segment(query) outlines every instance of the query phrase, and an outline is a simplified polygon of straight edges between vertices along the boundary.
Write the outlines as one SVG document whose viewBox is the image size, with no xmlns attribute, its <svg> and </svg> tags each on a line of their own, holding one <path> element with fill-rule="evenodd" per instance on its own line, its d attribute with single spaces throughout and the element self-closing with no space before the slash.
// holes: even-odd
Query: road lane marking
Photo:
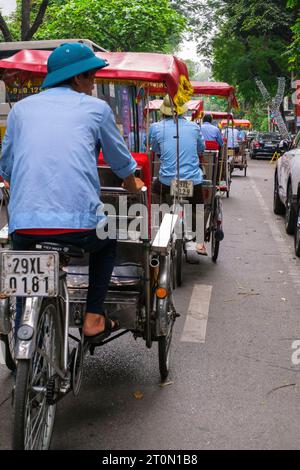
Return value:
<svg viewBox="0 0 300 470">
<path fill-rule="evenodd" d="M 207 285 L 195 284 L 192 293 L 190 301 L 183 331 L 180 342 L 205 343 L 206 332 L 208 317 L 210 303 L 212 290 L 212 286 Z"/>
</svg>

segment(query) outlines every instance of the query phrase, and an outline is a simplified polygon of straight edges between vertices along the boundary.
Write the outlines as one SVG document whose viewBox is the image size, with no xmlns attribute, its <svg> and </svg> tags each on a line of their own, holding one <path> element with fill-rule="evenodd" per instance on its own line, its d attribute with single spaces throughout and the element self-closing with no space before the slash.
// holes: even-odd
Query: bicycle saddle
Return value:
<svg viewBox="0 0 300 470">
<path fill-rule="evenodd" d="M 43 241 L 41 242 L 37 242 L 33 245 L 36 250 L 49 251 L 55 251 L 63 255 L 76 258 L 81 258 L 83 257 L 85 253 L 83 249 L 79 247 L 73 245 Z"/>
</svg>

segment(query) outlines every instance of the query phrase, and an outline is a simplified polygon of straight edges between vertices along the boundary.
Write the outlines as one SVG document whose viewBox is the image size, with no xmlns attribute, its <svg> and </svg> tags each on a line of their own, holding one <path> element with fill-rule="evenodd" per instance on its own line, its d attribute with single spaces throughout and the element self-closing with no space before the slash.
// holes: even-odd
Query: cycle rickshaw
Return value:
<svg viewBox="0 0 300 470">
<path fill-rule="evenodd" d="M 134 141 L 137 172 L 145 182 L 145 186 L 138 195 L 128 194 L 99 154 L 98 169 L 101 185 L 101 199 L 106 206 L 115 209 L 107 218 L 115 223 L 118 242 L 117 259 L 105 304 L 106 311 L 112 318 L 120 321 L 122 330 L 101 342 L 101 346 L 129 332 L 136 338 L 142 338 L 149 349 L 157 342 L 160 376 L 163 381 L 167 378 L 170 367 L 170 351 L 173 327 L 177 316 L 173 300 L 175 243 L 175 229 L 178 216 L 173 213 L 165 213 L 155 233 L 153 229 L 151 205 L 151 166 L 148 154 L 139 152 L 140 141 L 137 136 L 139 129 L 138 98 L 147 101 L 151 93 L 169 94 L 175 109 L 189 99 L 192 91 L 185 64 L 172 55 L 135 53 L 100 53 L 101 57 L 107 59 L 110 65 L 96 73 L 96 83 L 101 92 L 108 91 L 107 97 L 115 97 L 115 85 L 122 86 L 120 104 L 122 105 L 124 87 L 131 87 L 131 100 L 124 112 L 125 117 L 131 114 L 135 134 Z M 15 449 L 49 449 L 54 423 L 56 405 L 69 391 L 78 396 L 82 378 L 84 356 L 89 352 L 93 355 L 95 346 L 84 342 L 82 328 L 88 282 L 88 268 L 84 253 L 76 247 L 43 242 L 35 245 L 31 252 L 18 252 L 3 248 L 0 253 L 1 291 L 0 325 L 6 324 L 4 336 L 10 335 L 15 322 L 11 307 L 16 296 L 23 298 L 23 312 L 17 329 L 15 353 L 12 358 L 16 363 L 17 371 L 14 395 L 13 445 Z M 40 83 L 46 73 L 46 64 L 50 51 L 34 51 L 26 50 L 0 62 L 1 78 L 10 86 L 22 87 L 24 83 L 33 82 Z M 30 261 L 32 268 L 35 264 L 43 267 L 43 277 L 34 271 L 35 280 L 25 269 L 27 278 L 26 289 L 13 272 L 13 263 L 19 262 L 26 267 Z M 125 198 L 125 215 L 120 209 L 120 198 Z M 146 133 L 150 125 L 148 113 Z"/>
<path fill-rule="evenodd" d="M 220 82 L 204 82 L 192 81 L 192 85 L 194 90 L 194 96 L 214 96 L 226 99 L 227 101 L 227 115 L 229 116 L 230 112 L 232 108 L 238 108 L 238 104 L 236 96 L 234 87 L 226 83 Z M 231 164 L 228 156 L 227 141 L 224 146 L 220 152 L 219 167 L 219 174 L 217 180 L 219 189 L 221 193 L 226 193 L 227 197 L 229 197 L 231 181 Z"/>
<path fill-rule="evenodd" d="M 218 178 L 218 160 L 219 152 L 211 149 L 204 152 L 202 159 L 202 168 L 204 171 L 205 178 L 203 182 L 203 194 L 204 204 L 202 218 L 203 216 L 203 241 L 211 243 L 211 258 L 216 263 L 218 256 L 220 243 L 224 237 L 223 230 L 223 219 L 222 204 L 217 184 Z M 182 224 L 182 235 L 176 241 L 176 285 L 182 286 L 182 257 L 180 254 L 182 251 L 187 262 L 192 264 L 199 263 L 191 253 L 194 253 L 194 244 L 190 247 L 189 239 L 191 239 L 184 209 L 187 200 L 182 196 L 179 202 L 179 206 L 184 210 L 175 209 L 179 213 L 183 213 Z M 203 115 L 204 110 L 203 101 L 194 99 L 186 103 L 191 120 L 199 120 Z M 149 112 L 154 114 L 155 121 L 158 120 L 157 112 L 158 112 L 163 101 L 156 99 L 149 101 L 148 106 Z M 153 154 L 153 174 L 158 175 L 159 160 Z M 148 110 L 146 107 L 144 113 Z"/>
<path fill-rule="evenodd" d="M 239 142 L 238 152 L 236 152 L 232 149 L 228 149 L 228 153 L 233 159 L 233 164 L 232 171 L 235 169 L 239 169 L 240 171 L 244 171 L 245 178 L 247 174 L 247 166 L 248 168 L 247 157 L 248 151 L 246 147 L 246 139 L 243 140 Z M 225 120 L 221 122 L 222 127 L 228 128 L 228 124 L 232 128 L 238 128 L 242 130 L 244 129 L 249 130 L 251 127 L 251 123 L 249 120 L 239 119 L 234 119 L 232 118 L 229 123 Z"/>
</svg>

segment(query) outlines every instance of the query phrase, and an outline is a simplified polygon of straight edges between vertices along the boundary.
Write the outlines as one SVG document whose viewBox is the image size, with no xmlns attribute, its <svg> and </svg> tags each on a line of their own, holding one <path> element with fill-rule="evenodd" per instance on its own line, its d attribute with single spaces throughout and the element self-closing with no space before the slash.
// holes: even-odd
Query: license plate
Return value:
<svg viewBox="0 0 300 470">
<path fill-rule="evenodd" d="M 52 252 L 45 252 L 28 251 L 24 252 L 18 251 L 1 252 L 1 277 L 0 292 L 6 296 L 52 297 L 57 296 L 59 292 L 59 257 L 58 253 Z"/>
<path fill-rule="evenodd" d="M 235 154 L 234 150 L 230 149 L 228 151 L 228 156 L 234 156 Z"/>
<path fill-rule="evenodd" d="M 172 180 L 171 185 L 171 190 L 170 192 L 171 196 L 187 197 L 191 197 L 193 196 L 194 188 L 193 181 L 191 180 Z"/>
</svg>

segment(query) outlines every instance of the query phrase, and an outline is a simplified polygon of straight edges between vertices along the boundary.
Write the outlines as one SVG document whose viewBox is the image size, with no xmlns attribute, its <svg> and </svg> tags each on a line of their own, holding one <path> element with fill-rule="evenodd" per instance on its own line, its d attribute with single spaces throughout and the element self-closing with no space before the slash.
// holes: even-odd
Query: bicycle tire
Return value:
<svg viewBox="0 0 300 470">
<path fill-rule="evenodd" d="M 36 347 L 35 351 L 31 359 L 26 359 L 18 360 L 16 381 L 14 393 L 13 428 L 13 441 L 12 446 L 14 450 L 47 450 L 50 446 L 53 431 L 56 407 L 56 404 L 50 404 L 47 397 L 49 380 L 51 376 L 54 372 L 41 354 L 38 357 L 39 349 L 43 348 L 45 342 L 46 334 L 51 333 L 52 345 L 54 345 L 55 357 L 49 358 L 55 361 L 59 358 L 60 348 L 58 329 L 58 318 L 56 306 L 53 300 L 44 300 L 40 311 L 36 337 L 37 345 L 40 344 L 39 348 Z M 30 412 L 37 413 L 36 423 L 37 422 L 44 406 L 46 410 L 42 416 L 42 425 L 36 426 L 40 435 L 36 436 L 32 443 L 30 440 L 29 431 L 29 422 L 32 426 L 33 419 L 29 414 Z M 52 310 L 52 315 L 53 322 L 44 326 L 43 320 L 46 316 L 47 311 Z M 45 360 L 45 370 L 41 370 L 36 373 L 34 368 L 43 367 L 44 363 Z M 34 387 L 39 387 L 44 390 L 40 392 L 35 390 Z M 38 377 L 39 382 L 34 383 L 34 379 Z M 55 338 L 53 343 L 53 333 Z"/>
</svg>

